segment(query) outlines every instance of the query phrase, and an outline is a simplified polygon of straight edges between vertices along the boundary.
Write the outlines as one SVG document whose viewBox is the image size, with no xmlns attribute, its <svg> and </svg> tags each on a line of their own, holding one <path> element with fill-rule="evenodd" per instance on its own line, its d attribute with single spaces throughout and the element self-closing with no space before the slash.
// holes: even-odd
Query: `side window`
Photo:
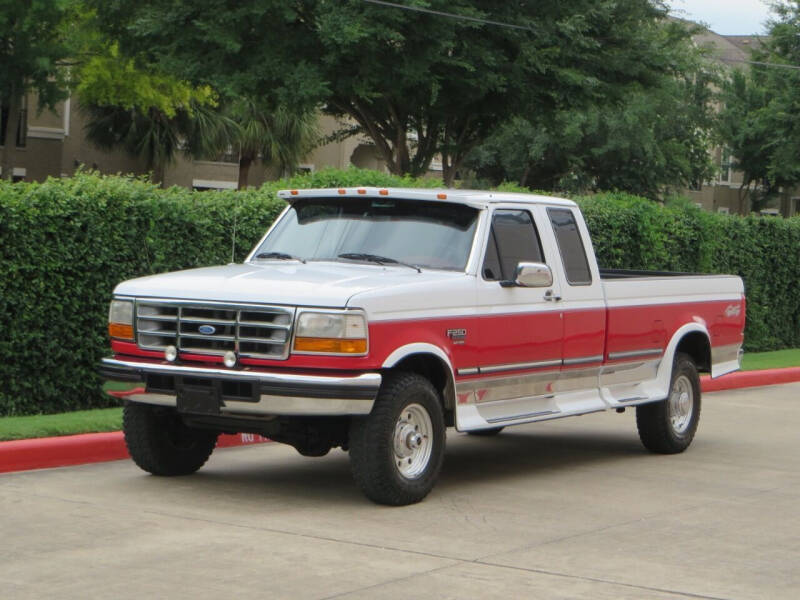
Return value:
<svg viewBox="0 0 800 600">
<path fill-rule="evenodd" d="M 548 212 L 560 252 L 568 283 L 572 285 L 591 285 L 592 279 L 583 243 L 574 215 L 570 209 L 551 209 Z"/>
<path fill-rule="evenodd" d="M 539 237 L 530 213 L 524 210 L 499 210 L 494 213 L 484 263 L 482 269 L 484 280 L 508 280 L 514 277 L 516 267 L 519 262 L 544 262 Z"/>
</svg>

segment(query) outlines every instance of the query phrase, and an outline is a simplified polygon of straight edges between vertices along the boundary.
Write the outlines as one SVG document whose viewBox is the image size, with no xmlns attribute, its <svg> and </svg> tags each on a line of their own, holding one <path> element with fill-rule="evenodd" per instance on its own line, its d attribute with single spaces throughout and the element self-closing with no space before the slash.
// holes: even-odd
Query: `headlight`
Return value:
<svg viewBox="0 0 800 600">
<path fill-rule="evenodd" d="M 363 355 L 367 350 L 367 328 L 364 316 L 360 314 L 309 312 L 301 312 L 297 320 L 294 347 L 294 352 Z"/>
<path fill-rule="evenodd" d="M 134 339 L 133 326 L 133 302 L 126 300 L 113 300 L 110 305 L 108 330 L 110 338 L 122 339 L 131 341 Z"/>
</svg>

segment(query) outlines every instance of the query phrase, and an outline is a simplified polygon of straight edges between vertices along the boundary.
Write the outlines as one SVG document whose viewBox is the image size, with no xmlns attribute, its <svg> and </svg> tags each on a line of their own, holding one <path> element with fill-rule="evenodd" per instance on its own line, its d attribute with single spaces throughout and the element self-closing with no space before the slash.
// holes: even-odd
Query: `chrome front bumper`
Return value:
<svg viewBox="0 0 800 600">
<path fill-rule="evenodd" d="M 113 384 L 107 392 L 113 396 L 135 402 L 173 407 L 190 412 L 236 416 L 269 416 L 276 415 L 323 416 L 365 415 L 370 413 L 382 379 L 378 372 L 349 376 L 307 375 L 214 368 L 205 368 L 103 358 L 99 369 L 102 377 Z M 232 384 L 236 390 L 247 389 L 247 393 L 226 394 L 227 384 Z"/>
</svg>

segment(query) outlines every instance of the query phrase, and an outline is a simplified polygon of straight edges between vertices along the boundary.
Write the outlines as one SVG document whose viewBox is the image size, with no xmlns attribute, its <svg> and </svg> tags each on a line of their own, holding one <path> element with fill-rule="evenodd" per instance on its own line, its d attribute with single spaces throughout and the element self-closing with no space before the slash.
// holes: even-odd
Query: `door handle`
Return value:
<svg viewBox="0 0 800 600">
<path fill-rule="evenodd" d="M 562 300 L 562 297 L 560 295 L 554 294 L 553 289 L 545 291 L 544 300 L 547 301 L 552 301 L 557 302 Z"/>
</svg>

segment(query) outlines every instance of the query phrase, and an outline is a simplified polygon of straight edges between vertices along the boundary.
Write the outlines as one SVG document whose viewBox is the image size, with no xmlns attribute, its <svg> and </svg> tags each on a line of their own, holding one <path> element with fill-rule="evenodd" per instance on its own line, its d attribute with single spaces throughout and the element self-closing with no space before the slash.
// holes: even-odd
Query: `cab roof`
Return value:
<svg viewBox="0 0 800 600">
<path fill-rule="evenodd" d="M 351 187 L 345 188 L 308 189 L 282 190 L 277 193 L 279 197 L 290 202 L 303 198 L 328 198 L 335 197 L 356 198 L 360 197 L 375 198 L 391 198 L 426 201 L 435 201 L 464 204 L 476 208 L 487 208 L 490 204 L 503 203 L 513 203 L 542 204 L 552 206 L 576 207 L 575 202 L 565 199 L 534 194 L 471 190 L 411 188 Z"/>
</svg>

